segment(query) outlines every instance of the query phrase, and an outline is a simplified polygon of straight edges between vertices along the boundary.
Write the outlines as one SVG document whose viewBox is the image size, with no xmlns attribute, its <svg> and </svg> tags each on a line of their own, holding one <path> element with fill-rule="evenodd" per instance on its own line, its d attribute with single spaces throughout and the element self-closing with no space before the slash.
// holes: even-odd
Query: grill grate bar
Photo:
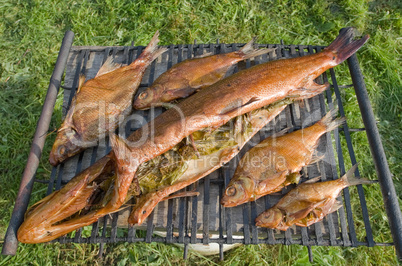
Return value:
<svg viewBox="0 0 402 266">
<path fill-rule="evenodd" d="M 370 224 L 368 212 L 364 192 L 362 185 L 358 185 L 357 187 L 360 203 L 362 209 L 363 219 L 365 225 L 366 235 L 366 239 L 370 247 L 375 245 L 373 238 L 372 229 Z M 349 156 L 351 160 L 352 165 L 355 165 L 357 163 L 353 147 L 348 125 L 346 123 L 343 127 L 343 132 L 344 130 L 345 137 L 347 144 Z M 335 72 L 332 68 L 330 71 L 333 82 L 335 94 L 338 101 L 339 111 L 342 116 L 345 116 L 345 114 L 338 86 L 336 81 Z M 357 168 L 355 173 L 356 177 L 360 177 L 359 169 Z"/>
<path fill-rule="evenodd" d="M 336 240 L 334 224 L 334 220 L 337 220 L 337 217 L 336 213 L 332 213 L 328 215 L 327 215 L 325 219 L 328 223 L 330 236 L 330 242 L 335 244 Z M 331 141 L 332 140 L 331 136 L 331 132 L 326 132 L 325 137 L 326 145 L 330 151 L 330 157 L 331 159 L 335 159 L 335 155 L 333 149 Z M 320 79 L 323 83 L 328 82 L 328 80 L 326 74 L 324 72 Z M 325 169 L 322 162 L 320 162 L 321 169 L 323 170 L 322 172 L 325 179 L 322 180 L 328 179 L 327 178 L 325 173 Z M 335 138 L 337 139 L 338 137 L 338 128 L 337 128 L 333 130 Z M 327 89 L 326 92 L 327 95 L 330 95 L 330 89 Z M 325 102 L 324 97 L 322 94 L 321 98 L 323 103 Z M 330 165 L 336 165 L 335 160 L 333 160 L 333 164 L 331 163 Z M 317 52 L 321 51 L 317 48 Z M 324 116 L 325 114 L 326 113 L 321 114 Z M 335 176 L 337 175 L 333 175 L 333 179 Z M 330 109 L 331 111 L 331 107 L 329 107 Z M 328 99 L 327 102 L 328 104 Z"/>
<path fill-rule="evenodd" d="M 210 206 L 210 192 L 209 194 L 210 188 L 210 177 L 209 175 L 204 178 L 204 193 L 203 212 L 203 244 L 205 245 L 209 244 L 209 234 Z"/>
<path fill-rule="evenodd" d="M 346 224 L 344 207 L 342 207 L 337 211 L 340 217 L 341 225 L 342 238 L 344 241 L 344 245 L 347 246 L 351 245 L 347 232 Z M 341 163 L 343 159 L 339 159 L 339 153 L 340 141 L 339 128 L 335 128 L 337 129 L 334 129 L 333 133 L 335 140 L 335 145 L 337 148 L 338 157 L 339 163 Z M 330 92 L 329 89 L 326 93 L 327 102 L 330 109 L 334 108 L 334 106 L 332 102 L 332 97 Z M 333 175 L 334 179 L 337 175 L 337 170 L 333 167 L 332 166 L 335 166 L 335 161 L 334 159 L 331 163 L 332 170 Z M 344 203 L 341 196 L 339 196 L 337 200 L 338 200 L 343 203 Z M 332 78 L 331 77 L 332 83 L 336 84 L 336 80 Z M 325 77 L 325 81 L 329 81 L 326 75 Z M 348 190 L 346 193 L 348 197 L 349 195 Z M 350 208 L 347 205 L 347 209 Z M 352 221 L 352 226 L 353 224 L 353 219 Z M 343 115 L 341 114 L 341 116 L 345 116 Z"/>
</svg>

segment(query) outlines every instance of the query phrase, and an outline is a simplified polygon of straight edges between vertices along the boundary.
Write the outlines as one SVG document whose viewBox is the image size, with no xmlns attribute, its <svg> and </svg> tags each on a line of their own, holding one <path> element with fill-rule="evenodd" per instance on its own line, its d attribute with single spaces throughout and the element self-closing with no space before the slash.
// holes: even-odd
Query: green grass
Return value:
<svg viewBox="0 0 402 266">
<path fill-rule="evenodd" d="M 64 32 L 71 29 L 75 34 L 74 45 L 129 45 L 133 39 L 137 45 L 146 45 L 157 28 L 161 33 L 160 37 L 162 45 L 191 43 L 196 39 L 198 43 L 214 42 L 217 38 L 226 43 L 243 43 L 258 35 L 260 43 L 278 43 L 282 38 L 286 44 L 313 44 L 326 45 L 334 39 L 341 27 L 355 26 L 360 32 L 371 36 L 369 42 L 358 52 L 358 56 L 372 104 L 379 123 L 378 124 L 398 195 L 402 195 L 402 184 L 400 174 L 402 170 L 402 129 L 401 125 L 402 93 L 401 71 L 402 23 L 400 1 L 364 1 L 360 0 L 330 1 L 202 1 L 84 1 L 32 1 L 5 0 L 0 3 L 0 159 L 0 239 L 3 239 L 11 214 L 19 184 L 48 84 Z M 41 265 L 61 263 L 78 264 L 198 264 L 284 264 L 309 265 L 306 247 L 299 246 L 242 246 L 226 253 L 224 263 L 216 256 L 206 258 L 191 252 L 188 261 L 181 260 L 182 250 L 176 246 L 152 243 L 122 244 L 108 245 L 106 254 L 101 261 L 97 257 L 99 246 L 93 245 L 57 244 L 19 245 L 17 256 L 0 258 L 0 264 L 28 264 Z M 371 264 L 397 264 L 393 247 L 355 248 L 325 247 L 313 247 L 315 263 L 320 265 Z M 392 242 L 389 230 L 380 190 L 377 186 L 364 187 L 376 241 L 383 242 Z M 361 174 L 372 179 L 376 178 L 375 170 L 370 156 L 365 132 L 357 132 L 352 135 L 357 158 L 361 165 Z M 351 127 L 363 127 L 354 93 L 351 89 L 342 91 L 346 114 Z M 37 174 L 40 179 L 47 179 L 51 169 L 46 159 L 51 145 L 48 141 Z M 61 123 L 61 97 L 59 97 L 50 127 L 55 128 Z M 32 202 L 41 198 L 46 193 L 42 186 L 35 184 Z M 335 69 L 338 75 L 347 77 L 347 68 L 345 64 Z M 354 212 L 359 213 L 358 200 L 353 198 Z M 339 84 L 351 84 L 349 78 L 340 78 Z M 364 225 L 358 220 L 357 224 L 360 228 Z M 352 195 L 356 194 L 352 187 Z"/>
</svg>

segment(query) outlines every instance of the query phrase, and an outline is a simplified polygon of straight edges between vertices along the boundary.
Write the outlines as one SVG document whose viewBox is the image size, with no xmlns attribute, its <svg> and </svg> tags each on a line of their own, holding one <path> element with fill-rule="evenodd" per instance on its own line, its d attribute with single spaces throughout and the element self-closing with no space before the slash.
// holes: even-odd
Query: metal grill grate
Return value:
<svg viewBox="0 0 402 266">
<path fill-rule="evenodd" d="M 325 93 L 304 101 L 304 105 L 292 104 L 258 133 L 245 146 L 239 154 L 226 165 L 184 190 L 198 190 L 201 196 L 173 199 L 159 203 L 144 225 L 139 227 L 127 225 L 128 210 L 106 216 L 88 228 L 82 229 L 56 240 L 62 243 L 100 243 L 102 253 L 104 243 L 127 242 L 150 242 L 183 243 L 185 247 L 183 257 L 187 256 L 188 244 L 205 243 L 219 243 L 221 260 L 223 257 L 223 245 L 236 243 L 253 244 L 300 244 L 308 247 L 311 256 L 310 247 L 314 245 L 327 246 L 392 245 L 392 243 L 374 243 L 363 189 L 360 184 L 357 189 L 364 225 L 365 241 L 358 240 L 351 203 L 351 198 L 348 188 L 344 189 L 339 199 L 345 206 L 327 217 L 322 221 L 307 228 L 295 227 L 284 232 L 263 228 L 257 228 L 253 222 L 259 213 L 275 204 L 291 188 L 233 208 L 224 208 L 219 203 L 222 193 L 230 180 L 239 160 L 251 147 L 272 134 L 286 128 L 290 131 L 306 127 L 317 121 L 336 103 L 341 116 L 345 116 L 339 89 L 351 87 L 355 85 L 338 86 L 335 69 L 331 69 L 316 79 L 320 83 L 328 81 L 333 85 Z M 83 47 L 73 46 L 68 56 L 64 86 L 64 115 L 67 111 L 77 87 L 80 73 L 86 74 L 87 79 L 93 78 L 107 57 L 113 56 L 116 62 L 129 63 L 139 56 L 144 47 Z M 350 134 L 351 130 L 346 123 L 342 128 L 337 129 L 323 136 L 317 149 L 320 153 L 325 154 L 325 158 L 316 164 L 302 168 L 303 179 L 319 176 L 324 180 L 336 179 L 345 173 L 345 160 L 355 164 L 356 160 Z M 180 61 L 209 52 L 224 53 L 240 49 L 243 44 L 223 44 L 218 42 L 214 44 L 169 45 L 169 50 L 151 64 L 147 70 L 140 87 L 139 93 L 153 82 L 159 75 Z M 41 183 L 48 183 L 47 193 L 57 190 L 79 172 L 91 165 L 111 150 L 107 139 L 98 146 L 88 149 L 82 153 L 53 168 L 49 180 L 34 180 Z M 276 59 L 301 56 L 318 52 L 324 47 L 319 46 L 287 45 L 282 44 L 273 45 L 259 45 L 259 47 L 277 48 L 276 53 L 270 53 L 236 65 L 232 73 L 254 65 Z M 151 111 L 135 111 L 120 129 L 120 133 L 125 137 L 164 111 L 160 107 Z M 341 139 L 346 140 L 347 150 L 341 147 Z M 145 234 L 137 231 L 146 230 Z"/>
</svg>

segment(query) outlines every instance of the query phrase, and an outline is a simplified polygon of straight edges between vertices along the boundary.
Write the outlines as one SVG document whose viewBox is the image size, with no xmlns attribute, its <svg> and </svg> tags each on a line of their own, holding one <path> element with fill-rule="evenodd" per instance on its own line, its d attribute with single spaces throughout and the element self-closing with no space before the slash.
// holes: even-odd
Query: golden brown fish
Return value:
<svg viewBox="0 0 402 266">
<path fill-rule="evenodd" d="M 50 154 L 50 164 L 55 165 L 76 154 L 88 147 L 95 146 L 99 140 L 105 137 L 109 132 L 113 132 L 124 119 L 132 111 L 132 100 L 140 84 L 142 78 L 148 65 L 161 54 L 168 49 L 162 48 L 157 49 L 158 37 L 159 33 L 157 31 L 150 43 L 140 56 L 128 66 L 113 63 L 111 57 L 105 62 L 97 74 L 96 77 L 85 82 L 85 76 L 80 76 L 78 89 L 72 101 L 70 108 L 62 125 L 58 130 L 56 139 Z"/>
<path fill-rule="evenodd" d="M 61 189 L 52 193 L 29 208 L 25 215 L 25 220 L 18 230 L 17 236 L 19 241 L 25 243 L 38 243 L 50 241 L 83 226 L 89 225 L 104 215 L 109 209 L 104 207 L 109 203 L 116 204 L 124 203 L 141 192 L 136 190 L 137 185 L 124 181 L 130 174 L 131 162 L 126 144 L 120 139 L 112 134 L 111 139 L 112 148 L 117 152 L 117 156 L 112 153 L 98 161 L 93 165 L 75 177 Z M 170 194 L 192 183 L 218 168 L 236 155 L 244 144 L 266 124 L 285 108 L 289 101 L 285 100 L 269 107 L 265 107 L 235 119 L 234 126 L 225 126 L 212 132 L 205 130 L 195 135 L 203 136 L 195 139 L 195 144 L 200 152 L 200 158 L 196 157 L 192 146 L 183 141 L 173 149 L 141 165 L 136 173 L 143 196 L 136 202 L 136 207 L 131 216 L 130 220 L 140 223 L 150 214 L 157 203 L 168 198 Z M 125 189 L 128 193 L 116 191 L 114 194 L 121 197 L 112 198 L 113 190 Z M 125 166 L 116 169 L 115 160 L 121 160 L 120 166 Z M 208 145 L 202 144 L 204 140 L 212 142 Z M 123 187 L 129 184 L 129 188 Z"/>
<path fill-rule="evenodd" d="M 124 150 L 125 144 L 119 144 L 122 140 L 115 137 L 113 150 L 117 159 L 115 168 L 125 173 L 116 178 L 113 183 L 115 187 L 104 206 L 79 218 L 67 221 L 68 225 L 66 229 L 73 230 L 80 227 L 72 225 L 84 221 L 97 219 L 103 215 L 113 212 L 118 211 L 129 192 L 136 170 L 141 163 L 146 162 L 171 149 L 185 138 L 196 131 L 206 128 L 216 129 L 227 122 L 232 118 L 273 103 L 290 98 L 294 100 L 313 96 L 327 88 L 329 84 L 317 85 L 313 80 L 324 71 L 342 62 L 359 49 L 367 41 L 368 36 L 356 41 L 351 41 L 354 30 L 350 28 L 342 32 L 331 45 L 319 53 L 298 58 L 279 60 L 255 66 L 220 81 L 181 102 L 177 107 L 168 110 L 129 136 L 130 151 Z M 91 175 L 98 168 L 102 168 L 110 161 L 111 155 L 108 155 L 83 172 Z M 25 227 L 25 231 L 45 221 L 48 217 L 46 215 Z M 72 180 L 81 180 L 86 176 L 81 174 Z M 103 173 L 97 173 L 99 177 L 104 177 Z M 120 145 L 123 151 L 117 150 Z M 75 192 L 69 197 L 74 197 Z M 62 189 L 64 194 L 68 193 Z"/>
<path fill-rule="evenodd" d="M 237 73 L 206 88 L 179 103 L 176 107 L 168 110 L 157 117 L 152 121 L 130 135 L 128 139 L 130 143 L 131 156 L 137 161 L 137 166 L 171 149 L 184 138 L 197 131 L 204 128 L 211 128 L 215 129 L 225 124 L 232 118 L 273 103 L 287 98 L 300 99 L 307 98 L 328 88 L 329 83 L 321 84 L 316 84 L 313 80 L 326 70 L 344 61 L 361 47 L 370 37 L 366 36 L 359 40 L 353 41 L 353 28 L 348 28 L 340 33 L 333 43 L 319 53 L 296 58 L 278 60 L 258 65 Z M 131 183 L 132 179 L 126 181 Z"/>
<path fill-rule="evenodd" d="M 265 227 L 286 231 L 290 226 L 295 225 L 306 227 L 322 220 L 327 215 L 337 210 L 342 207 L 342 203 L 336 200 L 341 191 L 345 188 L 354 185 L 375 183 L 376 181 L 354 177 L 354 173 L 358 165 L 354 165 L 341 179 L 322 182 L 317 182 L 320 177 L 311 179 L 305 182 L 293 189 L 282 198 L 276 205 L 259 215 L 255 220 L 256 226 Z"/>
<path fill-rule="evenodd" d="M 209 86 L 224 78 L 226 73 L 230 67 L 240 61 L 255 57 L 272 51 L 276 49 L 265 49 L 253 50 L 254 38 L 239 51 L 223 54 L 212 55 L 208 54 L 203 56 L 185 60 L 177 64 L 162 74 L 155 80 L 151 86 L 141 93 L 136 99 L 133 106 L 137 109 L 147 109 L 153 106 L 160 106 L 164 103 L 179 98 L 185 98 L 198 90 Z"/>
<path fill-rule="evenodd" d="M 342 124 L 346 120 L 342 118 L 331 120 L 336 110 L 332 110 L 318 122 L 310 127 L 277 137 L 269 137 L 256 146 L 249 150 L 241 160 L 234 174 L 225 191 L 221 200 L 221 204 L 226 207 L 233 207 L 251 201 L 253 201 L 263 196 L 280 190 L 284 187 L 292 183 L 298 183 L 300 177 L 299 172 L 303 167 L 313 162 L 313 153 L 319 142 L 319 138 L 327 132 L 332 130 Z"/>
<path fill-rule="evenodd" d="M 254 111 L 235 118 L 232 126 L 224 126 L 214 131 L 223 136 L 214 137 L 216 138 L 205 137 L 207 130 L 194 133 L 194 145 L 200 154 L 199 157 L 193 159 L 186 162 L 187 168 L 174 183 L 162 185 L 141 195 L 137 201 L 128 219 L 129 224 L 136 225 L 140 225 L 152 212 L 158 203 L 169 197 L 169 195 L 195 182 L 230 161 L 241 149 L 246 143 L 250 139 L 264 126 L 268 123 L 284 109 L 290 101 L 285 100 Z M 201 138 L 196 136 L 202 136 Z"/>
</svg>

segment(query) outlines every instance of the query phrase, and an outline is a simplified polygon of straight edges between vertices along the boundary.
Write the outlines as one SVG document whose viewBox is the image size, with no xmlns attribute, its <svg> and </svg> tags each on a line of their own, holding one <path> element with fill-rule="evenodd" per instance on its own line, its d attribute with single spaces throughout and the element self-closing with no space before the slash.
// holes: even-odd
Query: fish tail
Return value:
<svg viewBox="0 0 402 266">
<path fill-rule="evenodd" d="M 254 45 L 255 41 L 257 38 L 255 36 L 254 38 L 242 47 L 237 53 L 241 58 L 243 60 L 245 60 L 251 58 L 256 57 L 260 55 L 268 53 L 277 49 L 273 48 L 255 49 L 254 50 Z"/>
<path fill-rule="evenodd" d="M 333 130 L 346 122 L 346 118 L 344 117 L 342 117 L 334 119 L 338 112 L 338 108 L 336 107 L 333 108 L 318 122 L 326 128 L 326 132 L 332 131 Z"/>
<path fill-rule="evenodd" d="M 159 36 L 159 31 L 156 31 L 156 32 L 151 40 L 147 46 L 142 53 L 140 57 L 146 58 L 148 60 L 147 61 L 151 62 L 168 50 L 167 48 L 163 48 L 163 47 L 158 48 Z"/>
<path fill-rule="evenodd" d="M 110 134 L 110 141 L 113 152 L 117 166 L 123 168 L 129 166 L 134 166 L 135 164 L 134 160 L 132 160 L 131 151 L 128 145 L 118 136 L 114 134 Z"/>
<path fill-rule="evenodd" d="M 324 49 L 330 51 L 334 53 L 335 55 L 334 59 L 336 64 L 340 64 L 347 59 L 363 46 L 369 38 L 369 35 L 366 35 L 362 38 L 358 40 L 353 41 L 354 33 L 354 28 L 349 27 L 341 30 L 339 34 L 335 40 L 327 47 Z"/>
<path fill-rule="evenodd" d="M 355 164 L 341 179 L 344 181 L 347 186 L 350 186 L 362 184 L 371 184 L 376 183 L 379 181 L 377 180 L 370 180 L 366 178 L 356 178 L 354 174 L 357 168 L 358 164 Z"/>
</svg>

